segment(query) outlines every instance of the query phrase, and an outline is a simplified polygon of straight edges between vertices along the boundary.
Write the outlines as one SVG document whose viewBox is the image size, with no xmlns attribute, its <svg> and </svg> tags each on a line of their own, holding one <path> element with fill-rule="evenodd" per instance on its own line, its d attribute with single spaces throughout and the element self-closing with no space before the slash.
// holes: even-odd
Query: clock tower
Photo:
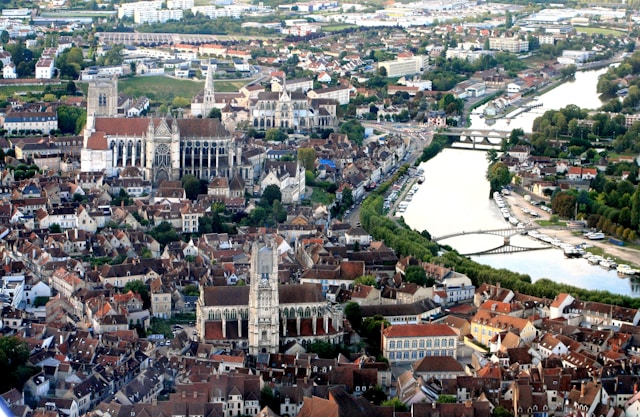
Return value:
<svg viewBox="0 0 640 417">
<path fill-rule="evenodd" d="M 249 312 L 249 327 L 248 331 L 249 345 L 249 354 L 268 353 L 278 353 L 279 349 L 280 323 L 279 317 L 278 268 L 278 252 L 274 241 L 264 243 L 254 243 L 252 250 L 250 277 Z"/>
</svg>

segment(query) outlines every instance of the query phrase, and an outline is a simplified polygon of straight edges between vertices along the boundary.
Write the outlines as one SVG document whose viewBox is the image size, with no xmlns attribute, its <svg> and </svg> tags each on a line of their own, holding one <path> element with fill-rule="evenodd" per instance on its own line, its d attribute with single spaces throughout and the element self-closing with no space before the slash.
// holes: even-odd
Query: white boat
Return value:
<svg viewBox="0 0 640 417">
<path fill-rule="evenodd" d="M 587 236 L 586 237 L 591 240 L 601 240 L 605 239 L 605 234 L 601 232 L 594 232 L 587 234 Z"/>
<path fill-rule="evenodd" d="M 601 256 L 597 255 L 593 255 L 587 258 L 587 259 L 589 263 L 593 265 L 597 265 L 600 264 L 601 261 L 604 260 Z"/>
<path fill-rule="evenodd" d="M 629 265 L 625 264 L 619 264 L 617 267 L 617 273 L 621 275 L 639 275 L 640 271 L 637 270 L 630 267 Z"/>
<path fill-rule="evenodd" d="M 608 259 L 604 259 L 598 264 L 601 266 L 608 269 L 612 269 L 617 267 L 617 263 L 612 259 L 610 258 L 606 258 Z"/>
</svg>

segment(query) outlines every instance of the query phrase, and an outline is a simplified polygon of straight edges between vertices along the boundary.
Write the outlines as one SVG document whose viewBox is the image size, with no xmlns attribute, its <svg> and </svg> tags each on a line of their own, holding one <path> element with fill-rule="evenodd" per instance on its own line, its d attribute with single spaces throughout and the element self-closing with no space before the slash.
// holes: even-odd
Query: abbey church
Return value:
<svg viewBox="0 0 640 417">
<path fill-rule="evenodd" d="M 236 137 L 230 134 L 228 129 L 234 130 L 241 121 L 260 130 L 279 128 L 302 132 L 335 127 L 337 102 L 331 99 L 307 98 L 303 92 L 288 90 L 284 80 L 282 90 L 270 92 L 258 85 L 243 88 L 241 92 L 215 94 L 212 71 L 208 71 L 204 90 L 193 100 L 190 118 L 156 117 L 129 118 L 118 115 L 118 87 L 116 78 L 100 78 L 90 82 L 87 101 L 87 123 L 83 134 L 84 138 L 81 154 L 81 171 L 86 172 L 103 172 L 108 176 L 117 176 L 126 167 L 138 167 L 144 179 L 156 184 L 164 180 L 177 180 L 188 174 L 207 180 L 217 177 L 240 178 L 247 184 L 253 184 L 254 170 L 250 163 L 242 159 L 242 146 Z M 224 121 L 205 117 L 215 108 L 220 109 Z"/>
<path fill-rule="evenodd" d="M 197 303 L 197 318 L 196 329 L 200 341 L 246 349 L 251 354 L 279 352 L 280 347 L 290 342 L 298 342 L 304 346 L 319 341 L 340 343 L 343 332 L 342 326 L 343 314 L 341 310 L 327 303 L 320 284 L 280 285 L 278 277 L 278 250 L 274 242 L 266 241 L 253 243 L 250 270 L 250 286 L 211 286 L 203 287 Z"/>
<path fill-rule="evenodd" d="M 132 118 L 118 117 L 117 110 L 118 91 L 116 79 L 99 79 L 90 83 L 87 104 L 87 122 L 84 132 L 84 141 L 81 153 L 81 171 L 86 172 L 103 172 L 108 176 L 116 176 L 126 167 L 132 166 L 140 169 L 144 178 L 156 184 L 164 180 L 178 180 L 184 175 L 191 174 L 204 179 L 239 176 L 244 180 L 252 180 L 253 172 L 251 165 L 242 165 L 242 147 L 217 119 L 203 118 Z"/>
</svg>

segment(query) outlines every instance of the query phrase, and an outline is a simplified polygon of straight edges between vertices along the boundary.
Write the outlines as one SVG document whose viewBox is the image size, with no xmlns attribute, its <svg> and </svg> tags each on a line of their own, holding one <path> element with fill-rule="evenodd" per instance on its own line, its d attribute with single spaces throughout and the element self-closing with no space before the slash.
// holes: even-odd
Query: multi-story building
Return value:
<svg viewBox="0 0 640 417">
<path fill-rule="evenodd" d="M 530 343 L 537 336 L 537 331 L 531 322 L 526 319 L 509 316 L 495 313 L 491 311 L 479 310 L 471 321 L 470 331 L 474 339 L 487 346 L 492 338 L 497 334 L 505 332 L 516 331 L 523 342 Z"/>
<path fill-rule="evenodd" d="M 495 50 L 499 50 L 511 52 L 515 53 L 526 52 L 529 50 L 529 42 L 526 40 L 522 40 L 516 37 L 505 38 L 501 37 L 490 37 L 489 40 L 490 49 Z"/>
<path fill-rule="evenodd" d="M 156 10 L 161 8 L 163 2 L 160 0 L 153 0 L 151 1 L 146 1 L 130 3 L 123 3 L 118 6 L 118 18 L 121 19 L 125 17 L 133 18 L 136 11 L 149 10 Z"/>
<path fill-rule="evenodd" d="M 419 359 L 431 356 L 450 356 L 455 358 L 457 354 L 457 348 L 456 344 L 457 336 L 453 329 L 445 324 L 411 324 L 391 326 L 383 330 L 382 335 L 382 342 L 383 356 L 391 362 L 414 362 Z"/>
<path fill-rule="evenodd" d="M 58 124 L 57 113 L 48 111 L 38 112 L 33 112 L 15 111 L 11 110 L 4 116 L 4 129 L 7 130 L 8 134 L 18 134 L 25 131 L 39 131 L 48 135 L 53 130 L 58 129 Z"/>
<path fill-rule="evenodd" d="M 337 101 L 341 105 L 345 105 L 349 103 L 350 95 L 350 88 L 347 86 L 338 85 L 340 86 L 337 86 L 314 90 L 307 91 L 307 96 L 311 98 L 319 98 L 332 99 Z"/>
<path fill-rule="evenodd" d="M 51 57 L 42 57 L 37 61 L 35 69 L 35 79 L 49 79 L 53 78 L 54 74 L 54 59 Z"/>
<path fill-rule="evenodd" d="M 410 75 L 418 74 L 422 72 L 428 59 L 427 57 L 418 55 L 410 57 L 400 58 L 394 60 L 379 62 L 378 64 L 378 68 L 385 68 L 388 77 L 400 77 Z"/>
</svg>

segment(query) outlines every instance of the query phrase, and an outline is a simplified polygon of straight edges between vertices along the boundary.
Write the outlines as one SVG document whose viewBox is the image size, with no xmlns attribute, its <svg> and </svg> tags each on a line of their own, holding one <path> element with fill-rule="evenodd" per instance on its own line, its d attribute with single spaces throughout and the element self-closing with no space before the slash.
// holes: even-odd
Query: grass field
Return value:
<svg viewBox="0 0 640 417">
<path fill-rule="evenodd" d="M 625 34 L 624 32 L 617 30 L 605 28 L 591 27 L 575 27 L 576 31 L 580 33 L 593 34 L 612 35 L 617 37 L 620 36 L 624 36 Z"/>
<path fill-rule="evenodd" d="M 30 92 L 38 94 L 43 92 L 46 86 L 43 85 L 35 85 L 31 86 L 0 86 L 0 95 L 4 95 L 8 97 L 16 93 L 26 93 Z M 54 89 L 59 86 L 52 86 Z"/>
<path fill-rule="evenodd" d="M 326 192 L 325 190 L 319 187 L 313 187 L 313 192 L 310 198 L 313 203 L 318 203 L 322 204 L 327 205 L 331 204 L 335 198 L 335 196 Z"/>
<path fill-rule="evenodd" d="M 345 24 L 341 24 L 339 25 L 330 25 L 324 26 L 323 25 L 322 30 L 326 32 L 336 32 L 341 31 L 347 29 L 354 28 L 358 27 L 355 25 Z"/>
<path fill-rule="evenodd" d="M 153 103 L 169 103 L 176 97 L 186 97 L 190 99 L 196 95 L 204 88 L 204 81 L 183 80 L 162 76 L 146 76 L 144 77 L 136 77 L 121 79 L 118 84 L 118 90 L 134 97 L 147 96 Z M 251 80 L 241 80 L 235 81 L 219 80 L 215 82 L 215 90 L 218 92 L 228 92 L 237 91 Z"/>
</svg>

